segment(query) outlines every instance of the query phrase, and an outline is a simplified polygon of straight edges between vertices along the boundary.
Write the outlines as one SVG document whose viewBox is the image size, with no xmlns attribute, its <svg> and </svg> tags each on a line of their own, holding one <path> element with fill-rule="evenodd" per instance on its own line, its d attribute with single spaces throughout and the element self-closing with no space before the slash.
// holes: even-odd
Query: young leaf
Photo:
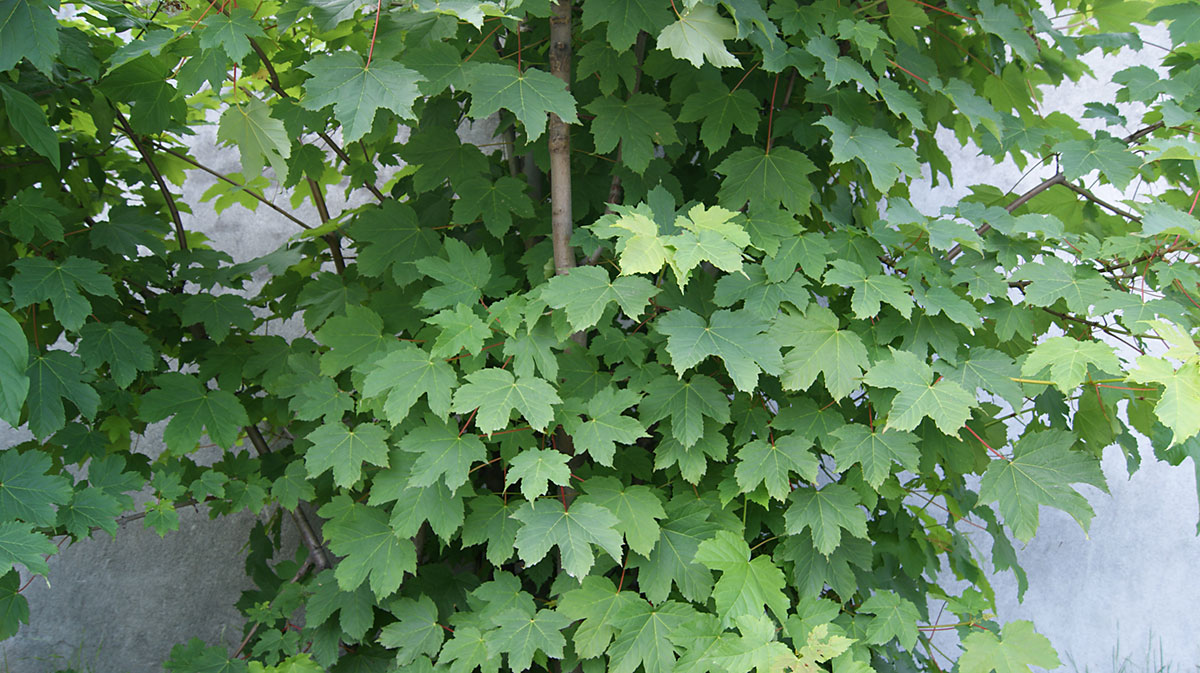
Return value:
<svg viewBox="0 0 1200 673">
<path fill-rule="evenodd" d="M 724 47 L 724 41 L 737 37 L 737 29 L 733 22 L 720 16 L 715 7 L 698 3 L 687 10 L 674 22 L 664 28 L 657 37 L 657 49 L 669 49 L 676 58 L 689 61 L 696 68 L 701 68 L 706 60 L 719 68 L 739 66 L 739 61 Z"/>
<path fill-rule="evenodd" d="M 218 139 L 227 145 L 237 147 L 240 154 L 243 174 L 256 176 L 262 172 L 264 165 L 270 165 L 279 181 L 286 182 L 288 177 L 287 159 L 291 152 L 291 142 L 282 122 L 270 116 L 271 107 L 256 98 L 249 98 L 245 105 L 230 105 L 221 116 L 217 134 Z"/>
<path fill-rule="evenodd" d="M 1003 640 L 989 631 L 974 630 L 963 639 L 963 653 L 960 658 L 959 668 L 964 673 L 1031 673 L 1031 665 L 1048 670 L 1060 667 L 1060 661 L 1049 640 L 1033 630 L 1033 623 L 1019 619 L 1004 625 Z"/>
<path fill-rule="evenodd" d="M 1104 372 L 1119 372 L 1120 364 L 1111 346 L 1095 341 L 1080 341 L 1073 338 L 1060 336 L 1050 338 L 1037 345 L 1029 354 L 1021 368 L 1021 375 L 1026 376 L 1036 376 L 1049 367 L 1050 380 L 1063 392 L 1069 393 L 1079 387 L 1088 377 L 1089 364 Z"/>
</svg>

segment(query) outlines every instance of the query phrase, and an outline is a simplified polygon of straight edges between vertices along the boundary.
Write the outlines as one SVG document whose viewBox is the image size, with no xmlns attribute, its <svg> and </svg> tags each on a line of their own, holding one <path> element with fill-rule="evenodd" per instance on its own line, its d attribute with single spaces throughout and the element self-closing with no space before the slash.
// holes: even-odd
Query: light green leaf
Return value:
<svg viewBox="0 0 1200 673">
<path fill-rule="evenodd" d="M 754 390 L 757 384 L 759 373 L 778 374 L 783 365 L 778 346 L 768 332 L 769 324 L 747 311 L 716 311 L 708 322 L 686 308 L 679 308 L 655 320 L 655 328 L 668 337 L 667 348 L 676 372 L 680 375 L 711 355 L 722 359 L 726 369 L 738 389 L 749 392 Z"/>
<path fill-rule="evenodd" d="M 399 620 L 388 624 L 380 630 L 378 640 L 384 647 L 397 650 L 396 664 L 400 666 L 409 666 L 420 655 L 435 656 L 441 647 L 446 633 L 438 621 L 438 612 L 436 606 L 428 595 L 421 595 L 418 599 L 402 598 L 389 604 L 389 611 Z"/>
<path fill-rule="evenodd" d="M 612 622 L 619 632 L 609 649 L 609 673 L 633 673 L 640 664 L 645 673 L 672 673 L 675 662 L 675 648 L 668 637 L 697 612 L 689 605 L 671 601 L 653 606 L 641 600 L 637 603 L 621 609 Z"/>
<path fill-rule="evenodd" d="M 506 486 L 514 484 L 520 479 L 522 493 L 527 500 L 532 501 L 546 493 L 550 481 L 562 487 L 570 485 L 571 471 L 567 464 L 570 457 L 554 449 L 529 448 L 516 455 L 510 462 L 505 479 Z"/>
<path fill-rule="evenodd" d="M 892 388 L 900 392 L 893 400 L 886 427 L 906 431 L 912 431 L 924 416 L 931 418 L 942 432 L 952 437 L 956 436 L 971 414 L 970 409 L 976 405 L 976 398 L 958 384 L 946 379 L 935 380 L 932 368 L 922 359 L 910 352 L 893 350 L 891 358 L 880 362 L 871 368 L 863 381 L 870 386 Z"/>
<path fill-rule="evenodd" d="M 305 464 L 310 477 L 316 478 L 327 470 L 332 469 L 335 483 L 348 489 L 360 479 L 363 463 L 384 467 L 388 466 L 387 432 L 373 423 L 360 424 L 351 429 L 339 420 L 326 423 L 308 434 L 305 438 L 313 444 L 305 451 Z"/>
<path fill-rule="evenodd" d="M 402 342 L 385 356 L 374 361 L 360 391 L 367 397 L 387 394 L 383 409 L 384 417 L 394 426 L 402 422 L 408 415 L 414 404 L 424 395 L 431 410 L 441 419 L 447 418 L 451 404 L 451 391 L 457 384 L 457 376 L 452 366 L 440 358 L 407 342 Z"/>
<path fill-rule="evenodd" d="M 426 323 L 440 327 L 441 331 L 435 340 L 430 353 L 431 358 L 444 358 L 456 355 L 465 350 L 468 354 L 479 353 L 486 339 L 490 337 L 491 333 L 486 324 L 467 305 L 459 303 L 452 309 L 446 309 L 431 317 L 425 319 Z"/>
<path fill-rule="evenodd" d="M 860 337 L 852 331 L 838 329 L 839 320 L 829 309 L 812 304 L 802 316 L 784 313 L 780 315 L 772 331 L 783 346 L 793 347 L 783 358 L 781 383 L 789 390 L 808 390 L 819 374 L 823 374 L 825 386 L 834 399 L 841 399 L 860 386 L 863 373 L 870 365 L 866 349 Z"/>
<path fill-rule="evenodd" d="M 880 191 L 886 193 L 901 176 L 920 176 L 920 165 L 913 149 L 900 146 L 897 140 L 882 130 L 864 126 L 850 126 L 836 117 L 827 116 L 815 123 L 825 126 L 832 134 L 832 154 L 834 163 L 842 163 L 857 159 L 864 163 L 871 177 L 872 184 Z"/>
<path fill-rule="evenodd" d="M 611 467 L 617 443 L 628 445 L 647 435 L 644 427 L 637 419 L 621 414 L 627 409 L 637 404 L 641 398 L 631 390 L 604 387 L 586 405 L 587 420 L 572 412 L 563 422 L 564 428 L 573 439 L 576 451 L 587 451 L 592 458 L 604 465 Z"/>
<path fill-rule="evenodd" d="M 370 131 L 378 109 L 387 109 L 404 119 L 414 119 L 412 105 L 420 95 L 416 84 L 425 79 L 422 75 L 393 61 L 377 60 L 367 67 L 361 56 L 353 52 L 340 51 L 330 54 L 321 54 L 300 67 L 314 77 L 305 83 L 305 95 L 300 102 L 305 109 L 318 111 L 332 105 L 335 117 L 343 126 L 344 141 L 350 142 L 357 140 Z"/>
<path fill-rule="evenodd" d="M 1021 375 L 1028 377 L 1036 377 L 1049 367 L 1049 378 L 1063 393 L 1070 393 L 1088 378 L 1088 366 L 1093 365 L 1102 372 L 1120 372 L 1120 364 L 1112 347 L 1097 341 L 1080 341 L 1071 337 L 1060 336 L 1047 339 L 1035 347 L 1029 354 L 1021 368 Z"/>
<path fill-rule="evenodd" d="M 592 502 L 612 512 L 618 519 L 615 529 L 624 536 L 630 549 L 642 555 L 649 555 L 661 536 L 658 520 L 667 516 L 655 491 L 644 485 L 625 486 L 617 479 L 610 477 L 591 477 L 584 483 L 585 495 L 580 497 L 576 502 Z"/>
<path fill-rule="evenodd" d="M 458 428 L 452 423 L 439 422 L 430 418 L 427 423 L 409 432 L 400 442 L 400 449 L 418 455 L 412 467 L 408 485 L 418 487 L 429 486 L 439 479 L 444 480 L 446 486 L 453 491 L 467 482 L 471 465 L 486 459 L 486 448 L 476 435 L 468 433 L 460 433 Z"/>
<path fill-rule="evenodd" d="M 765 484 L 770 497 L 783 501 L 791 489 L 791 474 L 796 473 L 812 484 L 817 479 L 818 465 L 816 456 L 809 450 L 813 444 L 811 439 L 794 434 L 776 438 L 772 441 L 757 439 L 743 446 L 738 453 L 738 462 L 735 473 L 738 485 L 742 492 L 749 492 L 761 484 Z"/>
<path fill-rule="evenodd" d="M 661 50 L 669 49 L 675 58 L 688 61 L 697 68 L 703 67 L 705 60 L 718 67 L 737 67 L 741 63 L 724 47 L 724 41 L 737 37 L 737 29 L 735 24 L 719 15 L 715 7 L 703 4 L 696 4 L 679 16 L 678 20 L 665 27 L 659 34 L 657 40 L 657 48 Z"/>
<path fill-rule="evenodd" d="M 507 427 L 512 411 L 517 409 L 532 427 L 539 430 L 544 429 L 553 417 L 553 405 L 562 402 L 553 387 L 544 380 L 534 377 L 515 378 L 506 369 L 488 368 L 468 374 L 466 382 L 455 391 L 451 409 L 456 412 L 469 413 L 478 408 L 475 420 L 476 427 L 488 434 Z"/>
<path fill-rule="evenodd" d="M 600 319 L 605 308 L 612 302 L 616 302 L 627 317 L 633 319 L 640 317 L 651 298 L 659 292 L 659 288 L 644 278 L 638 277 L 618 277 L 615 281 L 611 280 L 607 271 L 600 266 L 583 266 L 572 269 L 568 274 L 553 276 L 543 290 L 540 297 L 553 309 L 565 309 L 572 327 L 577 330 L 585 330 L 595 325 Z"/>
<path fill-rule="evenodd" d="M 592 503 L 574 503 L 567 511 L 558 499 L 539 499 L 527 502 L 512 515 L 525 525 L 516 534 L 515 547 L 522 561 L 531 566 L 545 557 L 551 547 L 558 547 L 563 570 L 572 577 L 582 579 L 594 564 L 593 544 L 597 545 L 618 563 L 621 558 L 621 535 L 615 529 L 620 522 L 609 510 Z"/>
<path fill-rule="evenodd" d="M 1031 673 L 1031 666 L 1036 666 L 1040 669 L 1051 670 L 1060 667 L 1060 660 L 1047 638 L 1035 632 L 1031 622 L 1020 620 L 1005 625 L 1002 640 L 990 631 L 973 630 L 962 641 L 964 651 L 959 660 L 959 669 L 965 673 Z"/>
<path fill-rule="evenodd" d="M 204 50 L 222 49 L 233 62 L 239 63 L 251 52 L 252 48 L 249 41 L 255 38 L 265 38 L 266 36 L 249 9 L 234 6 L 223 12 L 214 13 L 205 20 L 203 29 L 198 30 L 200 48 Z"/>
<path fill-rule="evenodd" d="M 875 615 L 866 628 L 866 639 L 869 644 L 884 644 L 895 638 L 906 650 L 912 650 L 917 640 L 919 632 L 917 627 L 920 615 L 915 605 L 888 589 L 873 594 L 859 607 L 859 612 Z"/>
<path fill-rule="evenodd" d="M 700 563 L 713 570 L 720 570 L 722 574 L 714 587 L 712 596 L 723 625 L 728 626 L 740 617 L 761 615 L 765 605 L 779 619 L 785 619 L 790 602 L 783 592 L 785 581 L 782 571 L 766 556 L 751 557 L 751 550 L 741 536 L 728 531 L 718 531 L 714 537 L 700 544 L 695 556 L 695 562 Z"/>
<path fill-rule="evenodd" d="M 287 160 L 291 152 L 291 142 L 282 122 L 270 116 L 271 107 L 256 98 L 250 97 L 245 104 L 231 105 L 222 113 L 216 137 L 226 145 L 237 147 L 240 154 L 243 175 L 261 175 L 264 166 L 269 164 L 274 171 L 278 181 L 286 183 L 288 174 Z"/>
<path fill-rule="evenodd" d="M 583 580 L 580 588 L 564 593 L 558 604 L 558 611 L 572 621 L 583 620 L 574 632 L 573 639 L 576 652 L 582 658 L 598 657 L 604 653 L 616 632 L 612 622 L 616 614 L 634 609 L 640 601 L 635 592 L 617 590 L 610 579 L 588 575 Z"/>
<path fill-rule="evenodd" d="M 328 519 L 321 530 L 332 552 L 345 557 L 337 563 L 335 571 L 338 584 L 343 591 L 352 591 L 367 581 L 378 600 L 385 598 L 398 589 L 405 574 L 415 573 L 416 567 L 416 556 L 412 540 L 396 536 L 387 522 L 387 516 L 381 509 L 355 503 L 347 495 L 339 495 L 319 510 L 317 514 Z"/>
</svg>

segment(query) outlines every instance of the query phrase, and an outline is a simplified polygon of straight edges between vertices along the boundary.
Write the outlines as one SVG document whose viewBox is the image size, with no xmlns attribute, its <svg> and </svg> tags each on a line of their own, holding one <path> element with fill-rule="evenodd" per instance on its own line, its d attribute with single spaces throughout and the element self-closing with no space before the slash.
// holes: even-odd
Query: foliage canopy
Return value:
<svg viewBox="0 0 1200 673">
<path fill-rule="evenodd" d="M 958 656 L 938 650 L 933 631 L 958 629 L 963 673 L 1014 672 L 1057 665 L 1055 651 L 1026 621 L 999 627 L 985 567 L 1022 574 L 1010 538 L 1032 539 L 1042 506 L 1064 510 L 1086 527 L 1093 513 L 1077 485 L 1106 488 L 1098 457 L 1115 445 L 1137 469 L 1139 434 L 1168 462 L 1200 457 L 1200 275 L 1195 268 L 1200 3 L 1053 0 L 1054 17 L 1029 0 L 570 0 L 442 1 L 283 0 L 126 4 L 99 0 L 0 0 L 0 256 L 0 417 L 34 438 L 0 453 L 0 636 L 29 621 L 20 572 L 45 574 L 57 540 L 115 533 L 139 488 L 154 496 L 139 517 L 164 536 L 180 524 L 176 508 L 203 501 L 215 516 L 248 510 L 265 515 L 251 537 L 244 641 L 233 651 L 197 640 L 176 646 L 166 666 L 174 673 L 351 671 L 739 673 L 777 671 L 943 670 Z M 204 199 L 279 215 L 297 225 L 297 234 L 265 258 L 238 261 L 189 228 L 179 186 L 193 169 L 220 179 Z M 983 184 L 934 215 L 917 211 L 919 176 L 948 182 L 950 138 L 1035 172 L 1036 186 Z M 1081 55 L 1122 49 L 1166 51 L 1160 71 L 1142 64 L 1116 73 L 1117 100 L 1090 100 L 1076 116 L 1043 111 L 1045 89 L 1090 75 Z M 224 175 L 198 162 L 185 142 L 204 123 L 240 155 L 241 172 Z M 132 450 L 131 437 L 162 421 L 166 451 L 154 458 Z M 475 146 L 457 134 L 470 121 L 497 123 L 496 142 Z M 1144 44 L 1137 27 L 1166 21 L 1171 45 Z M 278 553 L 285 512 L 306 544 Z M 331 213 L 325 195 L 341 189 L 359 204 Z M 972 529 L 991 538 L 986 559 L 971 540 Z M 197 461 L 201 444 L 220 448 L 217 461 Z"/>
</svg>

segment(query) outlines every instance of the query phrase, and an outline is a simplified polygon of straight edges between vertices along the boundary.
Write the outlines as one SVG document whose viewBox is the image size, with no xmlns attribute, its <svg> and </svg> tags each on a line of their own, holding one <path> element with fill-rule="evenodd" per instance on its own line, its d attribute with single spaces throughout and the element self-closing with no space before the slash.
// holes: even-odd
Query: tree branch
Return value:
<svg viewBox="0 0 1200 673">
<path fill-rule="evenodd" d="M 169 190 L 155 161 L 143 143 L 134 132 L 123 114 L 115 105 L 111 106 L 122 129 L 130 139 L 145 162 L 165 200 L 173 221 L 180 249 L 186 252 L 189 248 L 186 239 L 186 233 L 174 197 Z"/>
<path fill-rule="evenodd" d="M 294 511 L 289 511 L 313 562 L 321 570 L 332 567 L 330 559 L 326 556 L 324 547 L 304 512 L 299 503 Z M 257 426 L 250 424 L 244 428 L 257 453 L 262 456 L 270 452 L 270 448 Z"/>
<path fill-rule="evenodd" d="M 570 243 L 573 227 L 569 127 L 558 115 L 551 113 L 549 118 L 548 139 L 550 166 L 553 257 L 557 274 L 565 274 L 576 265 L 575 253 Z M 550 71 L 570 88 L 571 72 L 571 22 L 572 0 L 560 0 L 553 5 L 553 11 L 550 21 Z"/>
</svg>

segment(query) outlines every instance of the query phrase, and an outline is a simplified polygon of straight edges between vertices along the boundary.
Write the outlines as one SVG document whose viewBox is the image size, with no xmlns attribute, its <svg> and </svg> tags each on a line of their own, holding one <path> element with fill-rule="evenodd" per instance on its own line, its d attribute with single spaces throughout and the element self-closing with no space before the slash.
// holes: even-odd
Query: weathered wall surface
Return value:
<svg viewBox="0 0 1200 673">
<path fill-rule="evenodd" d="M 1156 461 L 1145 446 L 1142 470 L 1127 479 L 1123 457 L 1114 450 L 1103 462 L 1112 495 L 1087 490 L 1096 512 L 1089 537 L 1066 514 L 1045 509 L 1039 537 L 1018 552 L 1030 582 L 1023 604 L 1016 601 L 1016 581 L 1007 573 L 993 579 L 1000 605 L 1000 620 L 1032 619 L 1057 647 L 1068 670 L 1114 671 L 1113 654 L 1130 657 L 1137 671 L 1150 651 L 1175 670 L 1191 670 L 1200 660 L 1200 643 L 1190 617 L 1200 599 L 1200 586 L 1192 569 L 1200 559 L 1196 483 L 1190 463 L 1175 469 Z M 136 521 L 125 525 L 113 541 L 103 534 L 65 549 L 51 560 L 50 586 L 38 578 L 26 590 L 31 606 L 31 623 L 18 636 L 0 644 L 0 672 L 49 673 L 69 667 L 100 673 L 147 673 L 158 670 L 172 645 L 197 635 L 211 643 L 234 645 L 240 640 L 241 619 L 232 605 L 248 582 L 243 572 L 244 544 L 255 518 L 248 514 L 211 521 L 203 511 L 181 509 L 181 530 L 162 539 Z M 297 228 L 263 207 L 251 214 L 236 206 L 218 215 L 198 198 L 216 179 L 193 170 L 183 197 L 196 210 L 187 227 L 208 233 L 216 246 L 241 261 L 269 253 Z M 954 187 L 913 187 L 913 202 L 928 214 L 957 199 L 971 183 L 1016 186 L 1021 173 L 1013 166 L 996 167 L 967 149 L 950 152 L 957 173 Z M 195 153 L 205 163 L 225 173 L 239 170 L 236 153 L 217 149 L 211 128 L 194 139 Z M 1068 88 L 1048 98 L 1046 110 L 1059 109 L 1080 116 L 1083 97 Z M 1129 58 L 1093 60 L 1098 82 L 1108 82 L 1112 73 L 1130 64 Z M 0 431 L 0 446 L 10 446 L 28 437 L 6 427 Z M 141 441 L 146 453 L 161 451 L 161 438 L 152 434 Z M 1051 172 L 1027 176 L 1015 189 L 1023 191 Z M 339 193 L 330 193 L 331 209 L 340 210 Z M 301 219 L 316 223 L 316 214 L 308 210 Z M 956 145 L 948 135 L 944 147 Z M 1087 97 L 1096 96 L 1093 82 Z"/>
</svg>

